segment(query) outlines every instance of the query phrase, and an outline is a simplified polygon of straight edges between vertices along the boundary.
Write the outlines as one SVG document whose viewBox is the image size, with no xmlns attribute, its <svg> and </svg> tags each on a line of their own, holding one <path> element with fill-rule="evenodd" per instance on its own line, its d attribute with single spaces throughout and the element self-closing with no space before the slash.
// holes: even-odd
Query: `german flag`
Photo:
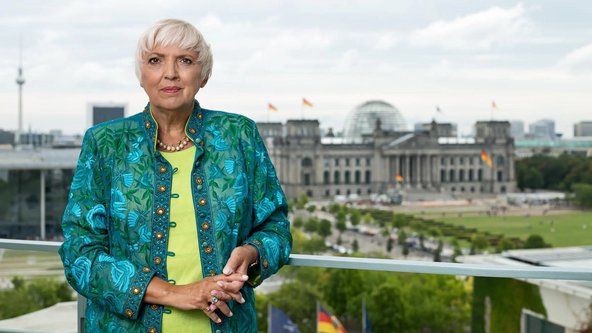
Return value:
<svg viewBox="0 0 592 333">
<path fill-rule="evenodd" d="M 330 312 L 323 308 L 324 307 L 319 306 L 319 310 L 317 316 L 317 333 L 346 333 L 345 329 L 338 319 L 334 316 L 330 314 Z"/>
<path fill-rule="evenodd" d="M 302 102 L 303 106 L 312 107 L 313 107 L 313 104 L 305 98 L 302 98 Z"/>
<path fill-rule="evenodd" d="M 269 103 L 268 104 L 268 110 L 271 112 L 277 112 L 278 110 L 273 104 Z"/>
<path fill-rule="evenodd" d="M 488 153 L 484 150 L 482 150 L 481 155 L 481 160 L 485 162 L 489 168 L 492 168 L 493 164 L 493 163 Z"/>
</svg>

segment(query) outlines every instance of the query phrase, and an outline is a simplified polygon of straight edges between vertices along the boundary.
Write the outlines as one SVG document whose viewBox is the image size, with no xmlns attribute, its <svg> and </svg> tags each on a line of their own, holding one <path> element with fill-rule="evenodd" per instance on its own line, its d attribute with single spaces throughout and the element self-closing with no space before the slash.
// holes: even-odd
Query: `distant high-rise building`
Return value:
<svg viewBox="0 0 592 333">
<path fill-rule="evenodd" d="M 580 122 L 575 124 L 574 127 L 574 137 L 592 137 L 592 121 L 582 121 Z"/>
<path fill-rule="evenodd" d="M 126 104 L 90 104 L 88 110 L 88 120 L 87 122 L 90 128 L 91 127 L 104 122 L 116 119 L 125 117 L 126 109 Z"/>
<path fill-rule="evenodd" d="M 535 137 L 546 138 L 556 138 L 555 127 L 555 122 L 550 119 L 542 119 L 529 124 L 529 134 Z"/>
<path fill-rule="evenodd" d="M 511 136 L 514 138 L 520 138 L 524 137 L 524 122 L 520 120 L 512 120 L 514 121 L 510 121 L 511 131 Z"/>
</svg>

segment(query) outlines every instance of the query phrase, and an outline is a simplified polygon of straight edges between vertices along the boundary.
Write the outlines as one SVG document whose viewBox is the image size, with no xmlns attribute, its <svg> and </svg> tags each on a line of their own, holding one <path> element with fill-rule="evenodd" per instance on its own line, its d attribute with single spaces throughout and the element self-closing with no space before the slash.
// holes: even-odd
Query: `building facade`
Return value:
<svg viewBox="0 0 592 333">
<path fill-rule="evenodd" d="M 459 139 L 451 136 L 454 126 L 433 122 L 425 125 L 426 130 L 412 132 L 383 130 L 379 118 L 372 133 L 356 138 L 322 137 L 318 120 L 289 120 L 285 123 L 258 123 L 259 131 L 264 138 L 280 179 L 288 196 L 296 197 L 303 192 L 316 199 L 330 199 L 337 195 L 353 195 L 366 196 L 374 194 L 387 194 L 402 190 L 426 192 L 447 192 L 466 197 L 482 194 L 493 194 L 515 191 L 514 142 L 510 133 L 510 124 L 506 121 L 489 121 L 477 122 L 475 126 L 475 137 Z M 491 160 L 491 167 L 487 164 L 487 159 Z"/>
<path fill-rule="evenodd" d="M 592 121 L 581 121 L 575 124 L 574 125 L 574 137 L 592 137 Z"/>
</svg>

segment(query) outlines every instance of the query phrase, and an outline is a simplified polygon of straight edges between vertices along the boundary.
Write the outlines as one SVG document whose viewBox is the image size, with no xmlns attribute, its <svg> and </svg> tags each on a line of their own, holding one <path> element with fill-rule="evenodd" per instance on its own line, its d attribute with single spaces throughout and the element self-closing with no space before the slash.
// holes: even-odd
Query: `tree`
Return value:
<svg viewBox="0 0 592 333">
<path fill-rule="evenodd" d="M 340 234 L 344 232 L 346 230 L 346 226 L 345 221 L 337 221 L 336 226 L 337 229 L 339 230 Z"/>
<path fill-rule="evenodd" d="M 509 239 L 504 237 L 499 240 L 497 245 L 496 246 L 496 252 L 501 252 L 513 249 L 515 248 L 514 243 Z"/>
<path fill-rule="evenodd" d="M 373 221 L 374 220 L 371 214 L 369 213 L 367 213 L 363 215 L 362 219 L 362 223 L 367 224 L 371 224 Z"/>
<path fill-rule="evenodd" d="M 475 254 L 487 248 L 488 244 L 488 242 L 484 235 L 478 234 L 473 234 L 471 238 L 471 254 Z"/>
<path fill-rule="evenodd" d="M 579 183 L 572 186 L 574 193 L 574 200 L 577 205 L 582 208 L 592 208 L 592 184 L 587 184 Z"/>
<path fill-rule="evenodd" d="M 530 189 L 538 189 L 543 188 L 544 184 L 544 180 L 543 176 L 539 170 L 534 167 L 530 166 L 526 166 L 520 163 L 517 167 L 517 185 L 521 190 Z"/>
<path fill-rule="evenodd" d="M 438 243 L 438 245 L 435 251 L 434 250 L 434 254 L 433 261 L 436 262 L 441 262 L 441 253 L 443 248 L 443 244 L 442 240 L 439 240 Z"/>
<path fill-rule="evenodd" d="M 319 227 L 319 221 L 315 218 L 309 218 L 304 224 L 304 230 L 307 232 L 312 233 L 317 231 Z"/>
<path fill-rule="evenodd" d="M 303 224 L 303 219 L 300 217 L 295 217 L 293 222 L 293 226 L 296 228 L 302 228 Z"/>
<path fill-rule="evenodd" d="M 425 242 L 425 235 L 423 233 L 419 233 L 419 245 L 421 250 L 424 251 L 425 251 L 426 248 L 425 247 L 424 240 Z"/>
<path fill-rule="evenodd" d="M 305 193 L 301 193 L 298 199 L 297 206 L 298 209 L 303 209 L 309 201 L 308 195 Z"/>
<path fill-rule="evenodd" d="M 357 226 L 360 222 L 361 218 L 361 214 L 359 210 L 355 209 L 352 209 L 351 211 L 350 218 L 350 223 L 351 221 L 352 225 Z"/>
<path fill-rule="evenodd" d="M 307 254 L 316 254 L 320 253 L 325 252 L 326 248 L 324 239 L 320 237 L 316 236 L 314 236 L 309 239 L 303 241 L 302 244 L 301 249 L 302 247 L 302 253 Z"/>
<path fill-rule="evenodd" d="M 398 233 L 398 242 L 399 244 L 402 248 L 402 255 L 403 253 L 404 257 L 407 257 L 409 253 L 409 248 L 406 241 L 407 237 L 407 236 L 406 232 L 402 229 L 400 229 Z"/>
<path fill-rule="evenodd" d="M 332 227 L 331 222 L 325 219 L 322 219 L 319 224 L 318 227 L 317 231 L 318 233 L 323 239 L 332 234 L 331 227 Z"/>
<path fill-rule="evenodd" d="M 392 221 L 391 222 L 392 226 L 397 228 L 400 229 L 405 226 L 406 226 L 408 217 L 407 215 L 401 214 L 393 213 Z"/>
<path fill-rule="evenodd" d="M 537 234 L 533 234 L 528 237 L 524 245 L 524 248 L 527 249 L 546 248 L 551 247 L 550 244 L 545 243 L 543 237 Z"/>
<path fill-rule="evenodd" d="M 359 248 L 359 246 L 357 238 L 354 238 L 354 241 L 352 243 L 352 249 L 354 252 L 358 252 Z"/>
<path fill-rule="evenodd" d="M 337 204 L 338 203 L 334 203 L 329 206 L 329 211 L 330 213 L 335 215 L 336 214 L 341 210 L 341 205 Z"/>
<path fill-rule="evenodd" d="M 390 253 L 392 251 L 394 243 L 394 239 L 391 237 L 389 237 L 386 243 L 386 247 L 387 253 Z"/>
<path fill-rule="evenodd" d="M 336 216 L 337 223 L 342 222 L 345 224 L 347 215 L 344 209 L 340 209 L 337 213 Z"/>
<path fill-rule="evenodd" d="M 54 279 L 46 278 L 42 278 L 26 281 L 20 277 L 14 277 L 12 281 L 14 288 L 0 291 L 0 319 L 10 318 L 51 306 L 59 302 L 68 301 L 73 300 L 73 291 L 66 282 L 60 282 Z"/>
<path fill-rule="evenodd" d="M 380 285 L 372 291 L 368 300 L 368 305 L 369 319 L 372 325 L 373 332 L 405 332 L 409 329 L 408 316 L 406 309 L 403 293 L 399 284 L 391 280 Z"/>
<path fill-rule="evenodd" d="M 353 315 L 358 315 L 359 303 L 354 306 L 350 305 L 348 309 L 348 303 L 354 303 L 351 301 L 363 293 L 365 285 L 366 284 L 361 271 L 357 270 L 343 269 L 329 269 L 326 278 L 322 284 L 323 296 L 324 301 L 334 310 L 334 314 L 338 316 Z"/>
</svg>

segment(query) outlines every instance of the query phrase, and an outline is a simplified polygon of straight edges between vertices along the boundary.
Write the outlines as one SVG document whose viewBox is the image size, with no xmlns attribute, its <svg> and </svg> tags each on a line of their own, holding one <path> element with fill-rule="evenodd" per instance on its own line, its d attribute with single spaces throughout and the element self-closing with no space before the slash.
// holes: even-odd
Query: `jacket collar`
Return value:
<svg viewBox="0 0 592 333">
<path fill-rule="evenodd" d="M 204 146 L 203 137 L 203 124 L 205 117 L 204 112 L 201 108 L 197 100 L 195 100 L 193 110 L 185 126 L 185 133 L 190 140 L 192 141 L 196 148 L 196 156 L 202 155 Z M 151 140 L 151 145 L 153 154 L 157 153 L 157 146 L 158 124 L 154 118 L 149 102 L 144 109 L 143 114 L 143 118 L 145 133 L 148 139 Z"/>
</svg>

